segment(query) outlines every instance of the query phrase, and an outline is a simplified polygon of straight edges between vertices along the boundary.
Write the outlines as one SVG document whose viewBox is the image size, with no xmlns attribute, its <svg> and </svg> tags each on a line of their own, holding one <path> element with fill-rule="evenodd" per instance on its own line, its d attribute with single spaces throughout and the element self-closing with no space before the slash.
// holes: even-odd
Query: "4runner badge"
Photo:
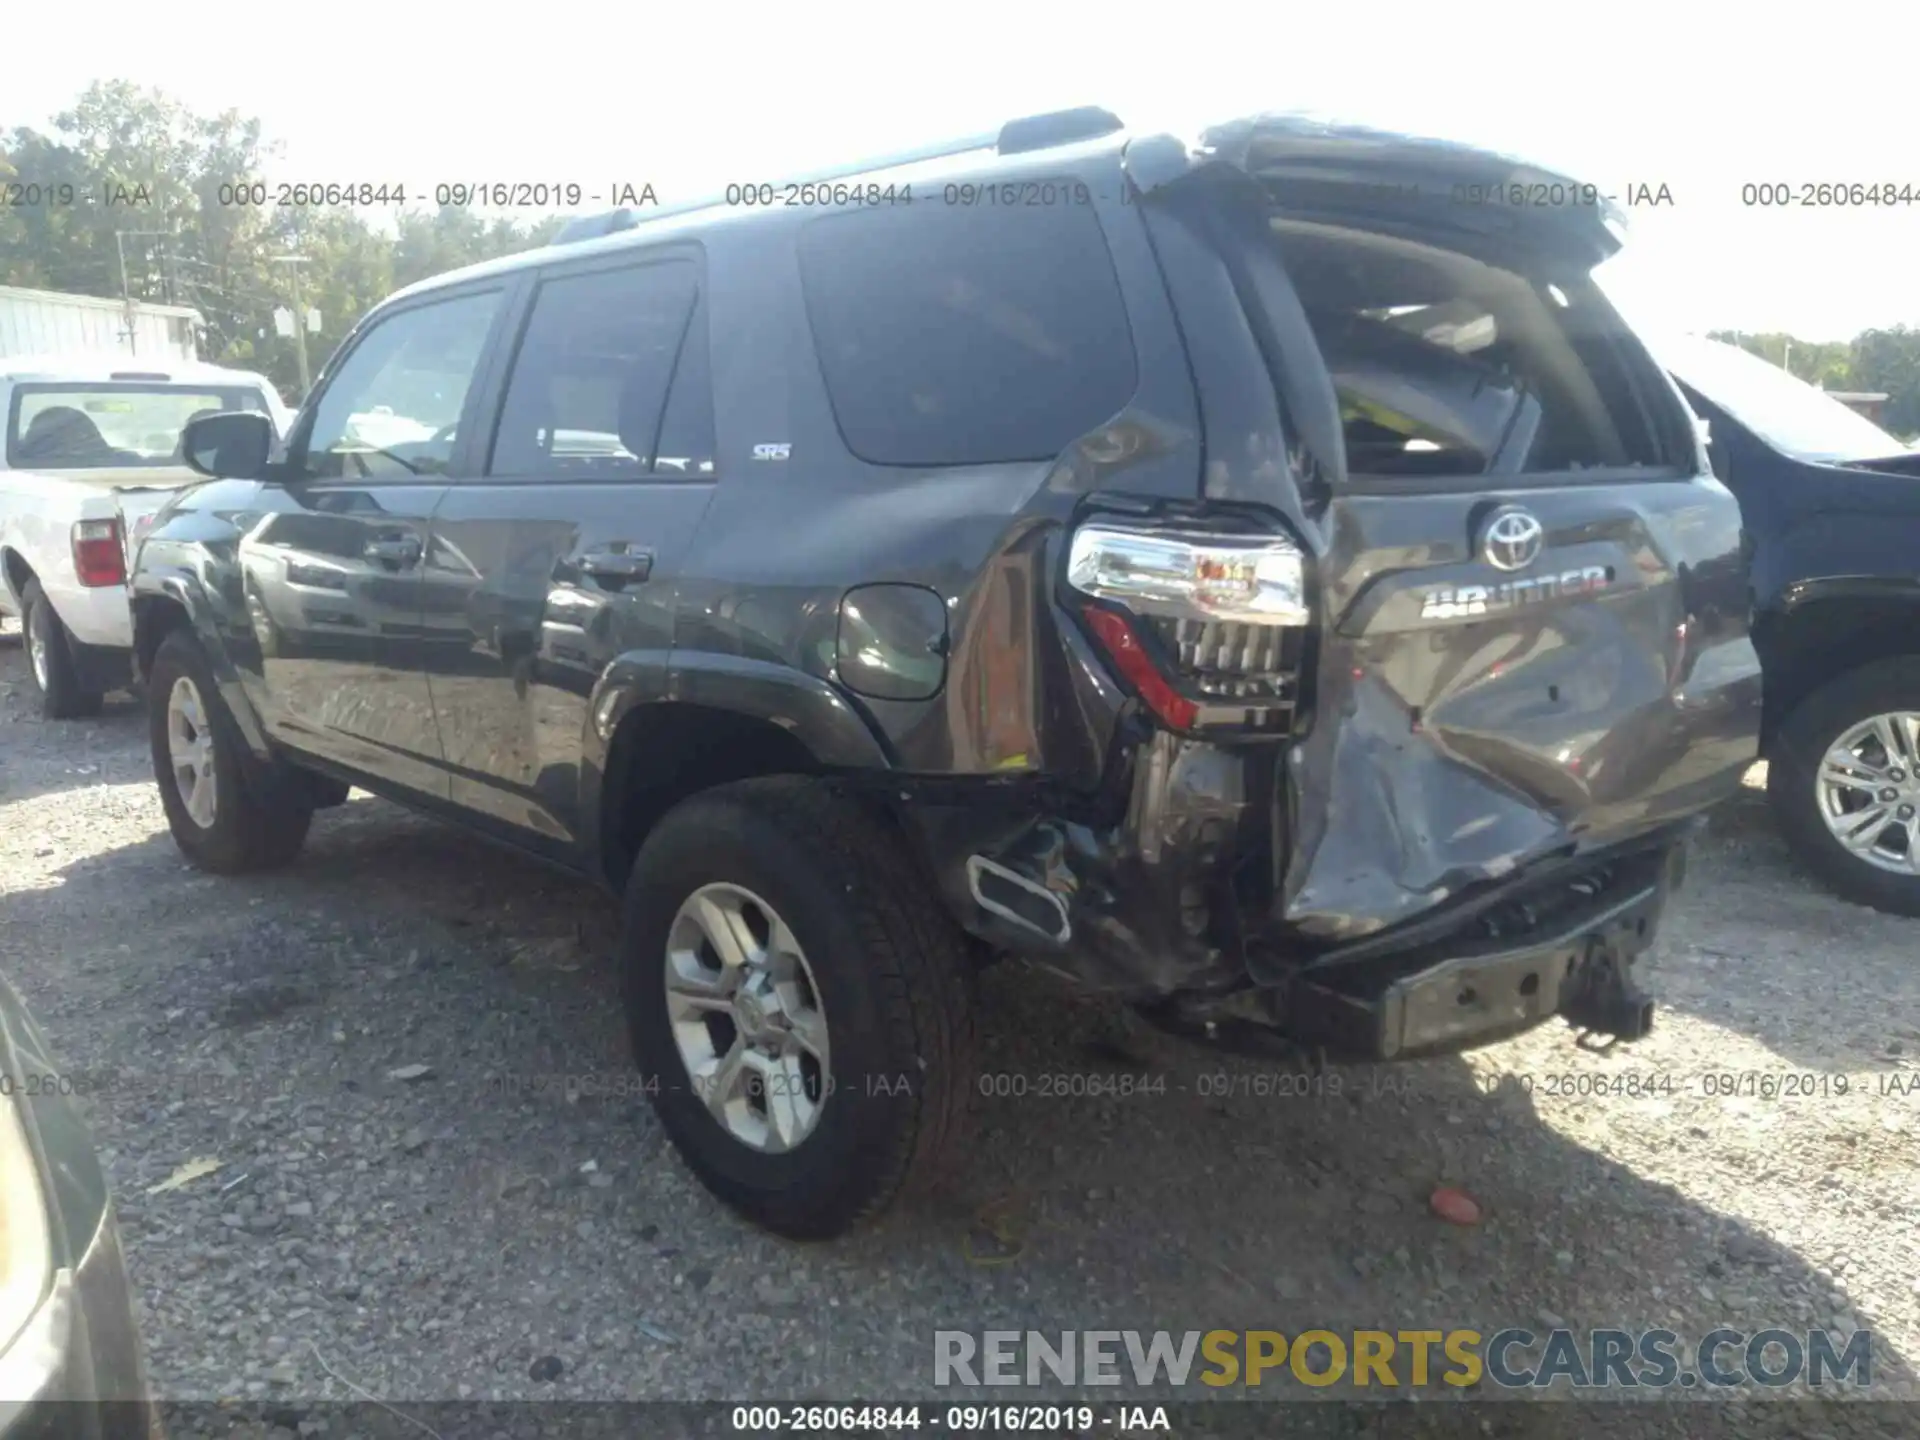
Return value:
<svg viewBox="0 0 1920 1440">
<path fill-rule="evenodd" d="M 1446 620 L 1478 618 L 1502 614 L 1540 601 L 1592 594 L 1607 589 L 1611 582 L 1608 567 L 1586 566 L 1551 574 L 1492 585 L 1440 586 L 1425 592 L 1419 618 L 1426 620 Z"/>
</svg>

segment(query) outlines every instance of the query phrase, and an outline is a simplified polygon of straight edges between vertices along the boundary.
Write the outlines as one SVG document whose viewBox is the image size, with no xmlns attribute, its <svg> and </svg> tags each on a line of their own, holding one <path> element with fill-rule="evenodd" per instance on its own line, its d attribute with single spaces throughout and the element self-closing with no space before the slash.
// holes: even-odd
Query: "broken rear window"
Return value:
<svg viewBox="0 0 1920 1440">
<path fill-rule="evenodd" d="M 1550 283 L 1458 252 L 1396 236 L 1278 217 L 1271 223 L 1292 280 L 1308 312 L 1340 400 L 1349 472 L 1357 476 L 1468 476 L 1671 465 L 1628 369 L 1639 350 L 1618 345 L 1626 328 L 1592 282 Z"/>
</svg>

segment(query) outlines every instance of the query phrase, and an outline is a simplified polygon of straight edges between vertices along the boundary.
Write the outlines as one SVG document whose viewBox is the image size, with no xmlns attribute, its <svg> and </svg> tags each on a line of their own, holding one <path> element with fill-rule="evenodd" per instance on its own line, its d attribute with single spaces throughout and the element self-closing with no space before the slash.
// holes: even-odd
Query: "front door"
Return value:
<svg viewBox="0 0 1920 1440">
<path fill-rule="evenodd" d="M 435 647 L 428 659 L 430 685 L 455 802 L 496 822 L 519 842 L 565 854 L 581 839 L 580 764 L 592 688 L 618 655 L 665 658 L 673 639 L 675 569 L 714 490 L 714 442 L 699 264 L 687 253 L 648 253 L 549 268 L 526 297 L 523 335 L 509 370 L 494 380 L 499 396 L 493 442 L 481 473 L 448 488 L 433 523 L 426 586 L 432 610 L 461 641 Z"/>
<path fill-rule="evenodd" d="M 436 638 L 426 621 L 423 585 L 430 519 L 451 476 L 462 472 L 467 449 L 462 423 L 489 335 L 502 309 L 503 291 L 497 287 L 435 298 L 379 317 L 351 342 L 294 432 L 288 461 L 294 479 L 275 488 L 266 511 L 239 543 L 239 562 L 256 658 L 253 680 L 267 726 L 282 743 L 410 790 L 443 799 L 448 791 L 424 669 Z"/>
</svg>

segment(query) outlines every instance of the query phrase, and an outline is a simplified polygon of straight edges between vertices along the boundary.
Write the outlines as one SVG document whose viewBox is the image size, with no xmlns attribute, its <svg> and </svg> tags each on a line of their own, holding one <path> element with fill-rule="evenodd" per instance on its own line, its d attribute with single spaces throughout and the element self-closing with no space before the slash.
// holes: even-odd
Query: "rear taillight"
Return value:
<svg viewBox="0 0 1920 1440">
<path fill-rule="evenodd" d="M 1081 526 L 1073 535 L 1068 564 L 1068 583 L 1091 602 L 1082 607 L 1087 624 L 1121 674 L 1160 721 L 1177 730 L 1217 727 L 1269 732 L 1290 727 L 1298 699 L 1299 674 L 1310 616 L 1305 553 L 1287 536 L 1186 533 L 1164 528 L 1138 529 L 1104 522 Z"/>
<path fill-rule="evenodd" d="M 1134 688 L 1148 708 L 1165 724 L 1176 730 L 1191 729 L 1197 721 L 1199 708 L 1194 701 L 1181 693 L 1160 670 L 1146 650 L 1127 616 L 1114 609 L 1088 604 L 1083 612 L 1090 628 L 1103 646 L 1119 672 Z"/>
<path fill-rule="evenodd" d="M 81 586 L 96 587 L 123 584 L 126 578 L 126 560 L 122 545 L 120 526 L 115 518 L 77 521 L 71 529 L 71 546 L 76 576 Z"/>
</svg>

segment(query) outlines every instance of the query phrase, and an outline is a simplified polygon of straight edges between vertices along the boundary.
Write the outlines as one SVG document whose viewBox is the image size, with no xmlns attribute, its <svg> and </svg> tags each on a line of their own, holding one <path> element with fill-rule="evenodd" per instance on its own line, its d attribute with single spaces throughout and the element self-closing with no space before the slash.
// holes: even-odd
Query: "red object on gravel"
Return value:
<svg viewBox="0 0 1920 1440">
<path fill-rule="evenodd" d="M 1483 1215 L 1479 1203 L 1463 1191 L 1453 1187 L 1442 1186 L 1435 1189 L 1430 1196 L 1430 1207 L 1436 1215 L 1450 1223 L 1462 1226 L 1478 1225 Z"/>
</svg>

